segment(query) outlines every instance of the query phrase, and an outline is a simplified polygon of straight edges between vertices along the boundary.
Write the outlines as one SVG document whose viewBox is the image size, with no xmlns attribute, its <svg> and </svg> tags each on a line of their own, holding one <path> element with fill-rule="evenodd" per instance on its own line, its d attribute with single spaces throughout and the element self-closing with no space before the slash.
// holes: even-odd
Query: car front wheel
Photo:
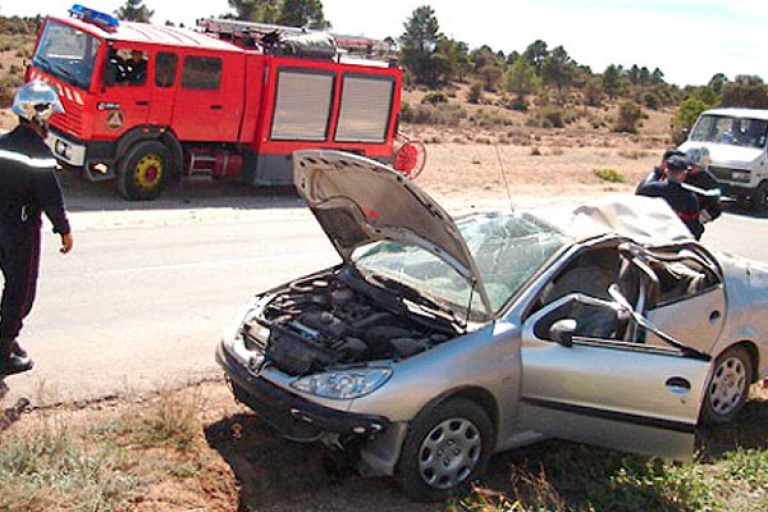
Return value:
<svg viewBox="0 0 768 512">
<path fill-rule="evenodd" d="M 743 346 L 736 346 L 728 349 L 717 358 L 712 376 L 708 385 L 704 399 L 702 414 L 704 422 L 710 424 L 730 422 L 743 406 L 746 401 L 752 379 L 752 364 L 748 351 Z"/>
<path fill-rule="evenodd" d="M 455 495 L 465 489 L 484 472 L 490 459 L 493 443 L 493 426 L 484 410 L 474 402 L 458 398 L 446 401 L 435 408 L 420 413 L 412 424 L 412 428 L 405 442 L 398 467 L 398 480 L 405 494 L 416 501 L 438 501 Z"/>
</svg>

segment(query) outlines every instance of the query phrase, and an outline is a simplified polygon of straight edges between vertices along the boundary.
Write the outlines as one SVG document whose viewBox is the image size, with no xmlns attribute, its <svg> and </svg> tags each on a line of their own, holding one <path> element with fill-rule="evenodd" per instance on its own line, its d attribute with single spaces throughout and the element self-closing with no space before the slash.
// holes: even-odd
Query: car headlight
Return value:
<svg viewBox="0 0 768 512">
<path fill-rule="evenodd" d="M 360 368 L 344 370 L 324 372 L 301 378 L 290 384 L 296 390 L 326 398 L 339 399 L 352 399 L 367 395 L 379 388 L 390 378 L 393 372 L 391 368 Z"/>
<path fill-rule="evenodd" d="M 731 178 L 735 181 L 749 181 L 750 179 L 750 174 L 749 172 L 745 172 L 733 171 L 731 175 Z"/>
</svg>

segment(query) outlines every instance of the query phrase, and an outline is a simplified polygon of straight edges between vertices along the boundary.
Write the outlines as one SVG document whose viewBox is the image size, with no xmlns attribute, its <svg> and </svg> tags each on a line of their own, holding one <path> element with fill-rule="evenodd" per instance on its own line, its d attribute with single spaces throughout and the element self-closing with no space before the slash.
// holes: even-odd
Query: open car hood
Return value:
<svg viewBox="0 0 768 512">
<path fill-rule="evenodd" d="M 440 257 L 476 286 L 486 308 L 490 312 L 490 304 L 469 249 L 452 219 L 436 202 L 409 180 L 388 166 L 361 156 L 331 150 L 304 150 L 293 153 L 294 180 L 298 193 L 302 196 L 344 261 L 349 262 L 351 253 L 358 247 L 375 241 L 394 240 L 421 247 Z"/>
</svg>

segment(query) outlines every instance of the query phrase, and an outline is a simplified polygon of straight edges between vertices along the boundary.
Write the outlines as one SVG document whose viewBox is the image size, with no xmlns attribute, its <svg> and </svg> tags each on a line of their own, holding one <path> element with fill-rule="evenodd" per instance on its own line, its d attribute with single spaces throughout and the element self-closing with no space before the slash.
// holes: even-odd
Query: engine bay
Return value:
<svg viewBox="0 0 768 512">
<path fill-rule="evenodd" d="M 386 293 L 364 283 L 354 287 L 345 282 L 352 278 L 337 271 L 329 271 L 325 273 L 298 280 L 272 292 L 271 299 L 263 308 L 260 315 L 246 319 L 243 330 L 247 345 L 258 345 L 265 353 L 265 361 L 291 375 L 309 374 L 334 366 L 388 359 L 401 360 L 425 351 L 458 335 L 456 331 L 445 323 L 426 318 L 422 319 L 407 310 L 390 294 L 386 295 L 389 300 L 375 300 L 376 295 Z M 254 333 L 264 327 L 269 328 L 269 337 L 266 343 L 259 341 Z M 360 290 L 365 287 L 371 288 L 369 294 Z"/>
</svg>

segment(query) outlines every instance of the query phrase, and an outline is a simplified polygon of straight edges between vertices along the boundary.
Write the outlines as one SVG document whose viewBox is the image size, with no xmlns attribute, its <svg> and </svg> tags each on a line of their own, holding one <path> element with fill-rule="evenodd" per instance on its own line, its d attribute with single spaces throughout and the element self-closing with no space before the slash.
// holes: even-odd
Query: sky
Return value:
<svg viewBox="0 0 768 512">
<path fill-rule="evenodd" d="M 768 81 L 765 34 L 768 29 L 768 2 L 763 0 L 579 0 L 383 0 L 322 0 L 325 18 L 332 23 L 334 33 L 382 38 L 389 36 L 397 38 L 404 32 L 404 23 L 418 7 L 425 5 L 432 7 L 442 33 L 455 40 L 464 42 L 472 49 L 485 45 L 503 53 L 522 52 L 533 41 L 541 39 L 552 49 L 561 45 L 578 64 L 590 66 L 593 72 L 601 74 L 609 64 L 620 64 L 627 68 L 635 64 L 653 71 L 657 66 L 664 74 L 667 82 L 679 85 L 704 85 L 717 73 L 724 73 L 730 80 L 741 74 L 756 75 Z M 144 0 L 143 4 L 155 12 L 151 22 L 162 24 L 167 20 L 193 27 L 196 19 L 231 12 L 227 0 Z M 64 0 L 0 0 L 0 14 L 27 16 L 51 14 L 66 15 L 73 2 Z M 81 2 L 89 8 L 112 13 L 126 0 L 88 0 Z"/>
</svg>

